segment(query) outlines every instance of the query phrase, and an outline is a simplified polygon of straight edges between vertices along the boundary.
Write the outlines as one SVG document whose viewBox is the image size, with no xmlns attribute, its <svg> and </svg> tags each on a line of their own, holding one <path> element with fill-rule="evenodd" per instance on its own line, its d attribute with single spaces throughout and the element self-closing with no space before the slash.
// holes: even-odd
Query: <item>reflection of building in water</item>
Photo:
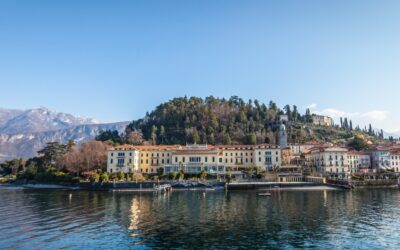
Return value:
<svg viewBox="0 0 400 250">
<path fill-rule="evenodd" d="M 131 202 L 130 213 L 129 221 L 130 221 L 128 229 L 131 230 L 136 230 L 138 229 L 140 210 L 140 203 L 137 197 L 134 197 Z M 135 236 L 138 234 L 134 232 L 130 235 Z"/>
</svg>

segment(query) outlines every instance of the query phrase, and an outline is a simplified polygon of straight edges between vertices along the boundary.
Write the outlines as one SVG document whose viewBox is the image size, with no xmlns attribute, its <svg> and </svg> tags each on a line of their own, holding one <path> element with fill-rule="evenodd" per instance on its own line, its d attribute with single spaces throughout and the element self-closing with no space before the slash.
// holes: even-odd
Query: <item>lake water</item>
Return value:
<svg viewBox="0 0 400 250">
<path fill-rule="evenodd" d="M 113 248 L 124 249 L 128 248 L 151 249 L 157 248 L 202 249 L 289 249 L 304 248 L 327 249 L 400 249 L 400 191 L 395 189 L 363 190 L 359 191 L 321 190 L 306 191 L 284 190 L 273 192 L 271 197 L 262 197 L 251 191 L 237 191 L 233 192 L 217 191 L 202 192 L 194 191 L 174 191 L 169 194 L 157 195 L 152 193 L 104 192 L 48 190 L 28 190 L 0 187 L 0 249 L 7 249 L 66 249 L 108 249 Z"/>
</svg>

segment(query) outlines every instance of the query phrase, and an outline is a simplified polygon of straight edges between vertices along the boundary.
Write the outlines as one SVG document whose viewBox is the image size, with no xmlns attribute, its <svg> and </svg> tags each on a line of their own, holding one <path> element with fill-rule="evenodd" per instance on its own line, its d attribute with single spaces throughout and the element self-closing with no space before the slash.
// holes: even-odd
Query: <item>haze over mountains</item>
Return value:
<svg viewBox="0 0 400 250">
<path fill-rule="evenodd" d="M 70 138 L 79 143 L 93 139 L 100 131 L 109 129 L 121 132 L 124 130 L 128 122 L 108 123 L 109 124 L 100 123 L 97 119 L 77 117 L 70 114 L 56 112 L 45 108 L 41 108 L 25 110 L 4 109 L 0 107 L 0 162 L 10 159 L 22 157 L 27 158 L 35 156 L 36 152 L 44 146 L 48 142 L 53 141 L 57 141 L 61 143 L 66 143 Z"/>
</svg>

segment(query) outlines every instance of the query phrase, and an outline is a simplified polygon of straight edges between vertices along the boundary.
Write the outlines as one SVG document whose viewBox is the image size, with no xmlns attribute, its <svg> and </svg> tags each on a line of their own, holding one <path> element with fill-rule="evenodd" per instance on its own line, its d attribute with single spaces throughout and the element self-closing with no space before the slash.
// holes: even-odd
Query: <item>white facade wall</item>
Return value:
<svg viewBox="0 0 400 250">
<path fill-rule="evenodd" d="M 131 173 L 135 172 L 139 170 L 139 151 L 137 150 L 109 150 L 108 153 L 107 168 L 107 172 L 116 172 Z"/>
<path fill-rule="evenodd" d="M 400 154 L 398 153 L 394 154 L 391 154 L 390 157 L 390 165 L 392 170 L 397 173 L 400 173 Z"/>
<path fill-rule="evenodd" d="M 349 173 L 349 166 L 348 162 L 347 149 L 341 148 L 316 148 L 318 149 L 311 150 L 311 154 L 310 159 L 312 161 L 312 165 L 316 170 L 319 175 L 324 176 L 329 176 L 341 178 L 346 178 Z"/>
</svg>

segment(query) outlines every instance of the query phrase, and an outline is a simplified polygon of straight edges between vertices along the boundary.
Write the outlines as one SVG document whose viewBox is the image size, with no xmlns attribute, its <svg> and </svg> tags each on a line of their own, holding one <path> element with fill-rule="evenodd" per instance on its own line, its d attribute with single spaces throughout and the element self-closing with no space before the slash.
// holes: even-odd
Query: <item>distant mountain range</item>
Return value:
<svg viewBox="0 0 400 250">
<path fill-rule="evenodd" d="M 56 141 L 61 143 L 65 143 L 72 139 L 79 143 L 93 139 L 101 130 L 116 130 L 123 133 L 128 122 L 106 123 L 100 123 L 97 119 L 77 117 L 70 114 L 56 112 L 45 108 L 41 108 L 25 110 L 0 109 L 0 162 L 10 159 L 17 158 L 27 158 L 35 156 L 36 152 L 44 146 L 47 142 Z"/>
</svg>

